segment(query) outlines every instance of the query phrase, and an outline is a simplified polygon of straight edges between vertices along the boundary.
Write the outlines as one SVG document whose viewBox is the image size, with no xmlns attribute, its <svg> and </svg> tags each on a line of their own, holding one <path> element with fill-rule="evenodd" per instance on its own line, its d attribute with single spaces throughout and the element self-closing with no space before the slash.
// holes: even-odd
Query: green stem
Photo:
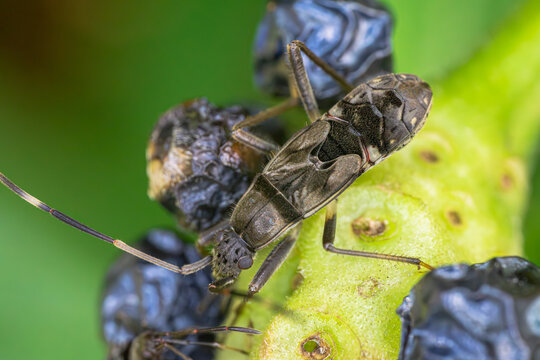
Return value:
<svg viewBox="0 0 540 360">
<path fill-rule="evenodd" d="M 434 86 L 434 106 L 425 128 L 406 148 L 363 176 L 341 196 L 339 201 L 336 246 L 346 248 L 417 257 L 434 266 L 458 262 L 481 262 L 495 256 L 522 254 L 521 225 L 527 186 L 527 166 L 539 131 L 540 92 L 540 2 L 531 0 L 488 46 L 441 84 Z M 394 311 L 422 275 L 422 271 L 411 265 L 331 254 L 322 250 L 321 239 L 325 210 L 305 221 L 295 254 L 269 282 L 260 297 L 282 303 L 288 311 L 277 312 L 258 302 L 249 303 L 241 317 L 242 324 L 267 329 L 252 357 L 256 359 L 307 359 L 308 343 L 316 342 L 335 359 L 396 359 L 399 348 L 400 322 Z M 243 276 L 239 286 L 245 289 L 252 272 Z M 228 341 L 244 344 L 245 338 L 233 338 Z"/>
</svg>

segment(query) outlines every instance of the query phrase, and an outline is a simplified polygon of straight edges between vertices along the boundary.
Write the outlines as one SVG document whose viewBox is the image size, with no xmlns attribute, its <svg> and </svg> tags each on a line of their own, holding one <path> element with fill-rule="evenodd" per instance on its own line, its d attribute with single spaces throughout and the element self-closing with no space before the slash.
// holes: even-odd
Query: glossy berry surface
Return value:
<svg viewBox="0 0 540 360">
<path fill-rule="evenodd" d="M 208 293 L 207 288 L 212 279 L 209 268 L 188 276 L 181 276 L 125 253 L 113 264 L 107 274 L 101 307 L 102 333 L 109 347 L 109 359 L 124 359 L 133 339 L 146 331 L 173 331 L 195 326 L 199 327 L 220 325 L 223 317 L 219 304 L 220 297 Z M 199 260 L 200 257 L 194 247 L 184 243 L 173 232 L 164 230 L 151 230 L 141 240 L 138 247 L 144 251 L 179 266 Z M 199 359 L 211 359 L 213 354 L 208 348 L 190 346 L 180 349 L 187 355 Z M 167 358 L 167 352 L 163 358 Z"/>
<path fill-rule="evenodd" d="M 255 59 L 256 83 L 263 91 L 276 95 L 287 96 L 289 92 L 285 61 L 286 45 L 293 40 L 303 41 L 316 55 L 320 57 L 347 79 L 352 84 L 358 84 L 379 75 L 392 71 L 392 45 L 391 41 L 392 19 L 388 11 L 378 2 L 371 0 L 347 0 L 343 1 L 327 0 L 280 0 L 269 2 L 267 13 L 259 25 L 255 43 Z M 304 55 L 304 61 L 317 99 L 333 98 L 342 92 L 340 86 Z"/>
<path fill-rule="evenodd" d="M 470 266 L 462 264 L 438 268 L 426 275 L 411 291 L 397 311 L 402 320 L 402 334 L 400 360 L 427 359 L 440 360 L 444 359 L 511 360 L 540 359 L 540 268 L 524 259 L 517 257 L 501 257 L 492 259 L 487 262 Z"/>
</svg>

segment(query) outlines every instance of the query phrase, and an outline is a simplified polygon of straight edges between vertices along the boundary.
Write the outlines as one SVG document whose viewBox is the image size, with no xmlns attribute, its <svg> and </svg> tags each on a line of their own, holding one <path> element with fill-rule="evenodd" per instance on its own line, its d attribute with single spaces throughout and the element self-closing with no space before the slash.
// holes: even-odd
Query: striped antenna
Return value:
<svg viewBox="0 0 540 360">
<path fill-rule="evenodd" d="M 113 245 L 118 248 L 139 258 L 151 263 L 179 274 L 187 275 L 198 271 L 211 264 L 212 257 L 208 256 L 194 263 L 185 265 L 180 267 L 149 255 L 128 245 L 122 241 L 111 237 L 95 230 L 85 225 L 65 214 L 57 210 L 52 208 L 43 202 L 28 193 L 22 189 L 0 172 L 0 181 L 8 188 L 24 200 L 41 210 L 48 213 L 57 219 L 72 227 Z"/>
</svg>

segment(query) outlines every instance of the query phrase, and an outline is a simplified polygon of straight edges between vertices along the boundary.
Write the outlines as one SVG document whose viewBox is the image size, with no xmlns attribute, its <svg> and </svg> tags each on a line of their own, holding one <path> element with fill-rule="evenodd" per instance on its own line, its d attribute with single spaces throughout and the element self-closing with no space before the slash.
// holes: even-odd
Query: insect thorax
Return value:
<svg viewBox="0 0 540 360">
<path fill-rule="evenodd" d="M 239 267 L 239 263 L 248 261 L 252 261 L 255 254 L 239 236 L 231 229 L 227 229 L 217 235 L 216 244 L 213 250 L 213 275 L 216 281 L 227 278 L 235 279 L 240 273 L 242 269 Z"/>
</svg>

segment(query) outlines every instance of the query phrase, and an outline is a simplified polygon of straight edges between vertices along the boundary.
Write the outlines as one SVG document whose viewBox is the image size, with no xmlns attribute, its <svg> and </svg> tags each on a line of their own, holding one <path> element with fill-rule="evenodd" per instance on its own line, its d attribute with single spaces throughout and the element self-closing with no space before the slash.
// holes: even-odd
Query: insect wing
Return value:
<svg viewBox="0 0 540 360">
<path fill-rule="evenodd" d="M 330 122 L 323 120 L 319 120 L 308 127 L 290 140 L 266 167 L 264 173 L 272 184 L 285 196 L 292 205 L 302 213 L 304 218 L 308 217 L 328 203 L 352 183 L 361 172 L 361 157 L 356 154 L 342 155 L 331 161 L 321 162 L 316 155 L 317 150 L 326 140 L 331 127 Z"/>
<path fill-rule="evenodd" d="M 316 121 L 298 132 L 294 135 L 290 139 L 273 158 L 267 165 L 263 171 L 273 182 L 286 182 L 298 177 L 305 172 L 305 168 L 309 163 L 309 158 L 312 152 L 320 145 L 324 142 L 330 132 L 331 126 L 327 121 Z"/>
<path fill-rule="evenodd" d="M 243 197 L 239 200 L 231 217 L 233 228 L 243 239 L 256 249 L 262 248 L 272 241 L 294 223 L 299 221 L 304 213 L 299 211 L 276 184 L 285 184 L 303 176 L 310 152 L 327 138 L 330 126 L 327 122 L 318 121 L 297 132 L 282 148 L 275 156 L 263 171 L 253 182 Z"/>
</svg>

